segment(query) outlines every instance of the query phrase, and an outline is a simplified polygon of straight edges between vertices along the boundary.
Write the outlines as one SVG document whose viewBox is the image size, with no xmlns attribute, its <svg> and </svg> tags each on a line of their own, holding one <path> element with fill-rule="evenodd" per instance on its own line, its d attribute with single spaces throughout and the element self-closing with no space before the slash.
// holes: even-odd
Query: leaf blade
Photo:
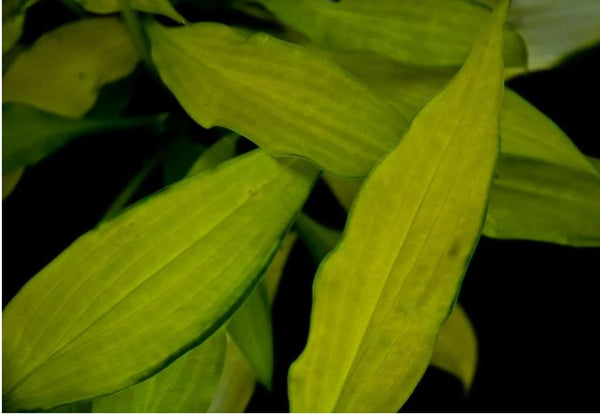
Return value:
<svg viewBox="0 0 600 415">
<path fill-rule="evenodd" d="M 151 53 L 162 79 L 191 117 L 203 127 L 221 126 L 226 127 L 253 141 L 275 155 L 295 155 L 306 158 L 341 175 L 358 176 L 366 174 L 373 163 L 364 153 L 382 155 L 404 132 L 407 120 L 390 106 L 382 102 L 369 90 L 330 61 L 317 56 L 300 46 L 280 41 L 261 32 L 253 35 L 218 24 L 200 23 L 172 29 L 153 24 L 147 27 L 152 44 Z M 259 111 L 262 117 L 254 116 Z"/>
<path fill-rule="evenodd" d="M 220 325 L 248 293 L 310 189 L 316 173 L 313 168 L 297 160 L 277 161 L 259 150 L 232 161 L 211 173 L 194 176 L 159 195 L 139 204 L 81 238 L 26 285 L 4 310 L 4 375 L 3 394 L 6 407 L 21 408 L 47 408 L 112 392 L 149 377 L 172 359 L 200 342 Z M 177 212 L 181 221 L 172 234 L 164 234 L 159 244 L 151 237 L 171 229 L 172 214 Z M 256 228 L 248 228 L 247 218 L 272 210 L 269 220 L 260 219 Z M 226 245 L 235 252 L 219 265 L 215 251 Z M 236 231 L 241 226 L 248 230 L 244 239 L 232 240 L 222 237 Z M 291 200 L 276 204 L 268 203 L 285 189 Z M 216 191 L 221 200 L 211 203 L 207 196 Z M 215 275 L 225 271 L 229 277 L 215 281 Z M 235 188 L 222 187 L 230 180 L 238 183 Z M 30 310 L 31 298 L 36 298 L 37 308 Z M 131 322 L 141 325 L 139 330 L 131 330 Z M 144 307 L 150 299 L 155 299 L 152 307 Z M 62 273 L 63 267 L 69 267 L 69 274 Z M 126 270 L 128 277 L 117 279 Z M 200 281 L 192 275 L 205 275 Z M 201 213 L 212 219 L 202 220 Z M 200 295 L 205 301 L 194 301 Z M 199 262 L 198 258 L 213 258 Z M 61 305 L 54 304 L 60 297 Z M 97 350 L 105 351 L 98 357 Z M 207 256 L 201 251 L 214 253 Z"/>
<path fill-rule="evenodd" d="M 409 396 L 429 363 L 436 335 L 454 302 L 464 270 L 481 229 L 487 196 L 499 145 L 497 132 L 503 80 L 502 56 L 502 26 L 509 2 L 505 2 L 495 13 L 489 26 L 480 35 L 470 57 L 454 80 L 417 115 L 402 143 L 373 170 L 353 207 L 343 239 L 319 269 L 314 289 L 315 294 L 309 339 L 306 349 L 290 370 L 289 390 L 292 411 L 388 412 L 397 410 Z M 443 280 L 433 277 L 444 274 Z M 368 275 L 369 284 L 363 284 Z"/>
</svg>

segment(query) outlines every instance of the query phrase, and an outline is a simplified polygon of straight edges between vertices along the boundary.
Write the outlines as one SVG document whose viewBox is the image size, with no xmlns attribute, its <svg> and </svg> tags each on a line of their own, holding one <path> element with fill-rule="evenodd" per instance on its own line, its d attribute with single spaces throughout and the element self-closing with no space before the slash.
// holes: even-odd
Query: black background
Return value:
<svg viewBox="0 0 600 415">
<path fill-rule="evenodd" d="M 471 392 L 466 397 L 457 379 L 431 367 L 402 411 L 413 412 L 540 412 L 600 412 L 598 400 L 600 365 L 598 331 L 599 306 L 597 284 L 600 249 L 566 247 L 536 242 L 492 240 L 482 237 L 469 268 L 459 300 L 472 320 L 479 340 L 479 366 Z M 3 204 L 3 305 L 7 303 L 23 284 L 80 235 L 94 226 L 122 187 L 161 144 L 161 137 L 145 133 L 123 133 L 77 140 L 27 171 L 14 192 Z M 556 122 L 586 154 L 600 157 L 600 137 L 598 125 L 600 88 L 600 47 L 574 57 L 557 69 L 521 77 L 510 82 L 511 86 Z M 308 331 L 312 280 L 316 267 L 299 241 L 293 249 L 273 310 L 276 358 L 276 370 L 273 392 L 258 388 L 247 410 L 258 412 L 287 412 L 286 379 L 288 366 L 303 349 Z M 304 210 L 325 224 L 341 229 L 344 223 L 344 212 L 321 181 Z M 69 9 L 41 3 L 32 9 L 25 36 L 27 42 L 51 27 L 43 16 L 69 16 Z M 174 104 L 163 91 L 150 87 L 150 80 L 142 74 L 135 82 L 135 96 L 139 97 L 138 107 L 158 99 L 165 106 Z M 139 197 L 160 187 L 161 174 L 157 169 L 138 193 Z M 194 132 L 208 142 L 215 138 L 198 127 Z M 30 27 L 38 21 L 37 31 Z"/>
</svg>

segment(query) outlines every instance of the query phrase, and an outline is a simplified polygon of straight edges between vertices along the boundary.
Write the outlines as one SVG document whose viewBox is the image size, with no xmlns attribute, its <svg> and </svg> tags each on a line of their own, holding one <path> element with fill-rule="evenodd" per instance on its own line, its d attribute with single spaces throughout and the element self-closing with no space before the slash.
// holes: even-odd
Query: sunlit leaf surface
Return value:
<svg viewBox="0 0 600 415">
<path fill-rule="evenodd" d="M 152 47 L 152 56 L 162 79 L 192 118 L 204 127 L 223 126 L 235 131 L 276 155 L 293 154 L 308 158 L 315 163 L 343 176 L 364 176 L 373 165 L 372 154 L 383 155 L 403 134 L 406 124 L 405 118 L 332 62 L 300 46 L 278 40 L 263 33 L 251 34 L 216 23 L 199 23 L 177 28 L 168 28 L 155 24 L 148 26 Z"/>
<path fill-rule="evenodd" d="M 432 357 L 431 364 L 459 378 L 467 391 L 471 386 L 476 369 L 477 361 L 477 339 L 473 328 L 464 311 L 457 303 L 452 312 L 439 331 Z M 296 221 L 298 231 L 315 261 L 320 263 L 325 256 L 334 248 L 340 238 L 341 233 L 326 227 L 313 220 L 308 216 L 301 214 Z"/>
<path fill-rule="evenodd" d="M 199 346 L 189 351 L 156 375 L 138 384 L 116 393 L 93 401 L 93 412 L 124 413 L 175 413 L 206 412 L 211 402 L 219 380 L 225 357 L 226 342 L 224 330 L 219 330 Z"/>
<path fill-rule="evenodd" d="M 225 321 L 249 292 L 263 271 L 312 186 L 317 171 L 301 160 L 275 160 L 260 150 L 225 163 L 211 172 L 193 176 L 138 204 L 80 238 L 29 282 L 6 307 L 3 317 L 3 398 L 5 410 L 46 408 L 110 393 L 150 377 L 174 359 L 201 342 Z"/>
<path fill-rule="evenodd" d="M 139 59 L 125 27 L 118 18 L 90 18 L 71 23 L 45 34 L 28 50 L 19 55 L 3 78 L 3 102 L 14 102 L 30 105 L 44 111 L 68 117 L 80 117 L 92 108 L 102 85 L 123 77 L 133 70 Z"/>
<path fill-rule="evenodd" d="M 405 138 L 369 175 L 354 204 L 342 240 L 320 267 L 315 281 L 310 333 L 306 349 L 290 369 L 289 386 L 291 409 L 296 412 L 392 412 L 399 409 L 411 393 L 430 362 L 437 333 L 453 306 L 466 265 L 479 237 L 494 167 L 499 148 L 498 123 L 503 86 L 502 45 L 502 29 L 508 1 L 501 5 L 487 27 L 479 36 L 468 60 L 452 82 L 415 117 Z"/>
<path fill-rule="evenodd" d="M 325 47 L 343 51 L 362 52 L 368 51 L 392 58 L 400 62 L 422 66 L 460 66 L 465 60 L 480 29 L 490 15 L 490 10 L 472 1 L 458 0 L 449 1 L 429 0 L 382 0 L 376 1 L 344 0 L 339 2 L 320 0 L 299 0 L 291 2 L 287 0 L 258 0 L 285 23 L 300 31 L 316 43 Z M 507 67 L 524 67 L 526 63 L 526 51 L 522 40 L 514 29 L 506 27 L 505 32 L 505 63 Z"/>
<path fill-rule="evenodd" d="M 491 192 L 492 202 L 488 208 L 488 219 L 483 231 L 484 235 L 497 238 L 526 239 L 573 245 L 598 245 L 599 235 L 597 224 L 600 220 L 600 211 L 584 201 L 593 201 L 600 192 L 598 185 L 598 173 L 562 130 L 543 114 L 513 91 L 506 89 L 501 114 L 501 162 L 496 168 L 498 177 L 502 177 L 502 182 L 494 180 Z M 337 61 L 357 75 L 407 117 L 412 117 L 447 81 L 454 71 L 446 69 L 418 70 L 379 58 L 339 54 L 333 55 Z M 348 210 L 360 185 L 359 181 L 343 181 L 325 173 L 325 179 L 342 205 Z M 528 164 L 532 170 L 524 168 L 522 159 L 532 159 Z M 546 204 L 554 205 L 553 209 L 546 209 Z M 560 183 L 555 181 L 557 176 L 561 177 Z M 373 160 L 378 158 L 374 153 Z"/>
</svg>

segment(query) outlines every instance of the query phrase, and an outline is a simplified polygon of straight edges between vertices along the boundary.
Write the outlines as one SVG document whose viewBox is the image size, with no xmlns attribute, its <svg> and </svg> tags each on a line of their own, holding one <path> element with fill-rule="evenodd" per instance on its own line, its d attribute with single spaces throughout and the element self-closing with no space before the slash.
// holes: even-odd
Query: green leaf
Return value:
<svg viewBox="0 0 600 415">
<path fill-rule="evenodd" d="M 187 175 L 192 175 L 215 167 L 219 164 L 234 157 L 236 153 L 236 145 L 240 135 L 233 133 L 229 133 L 207 149 L 202 154 L 192 166 Z"/>
<path fill-rule="evenodd" d="M 144 12 L 162 15 L 168 17 L 177 22 L 182 23 L 187 23 L 186 19 L 179 14 L 173 7 L 169 0 L 76 0 L 82 7 L 91 12 L 101 14 L 110 14 L 123 10 L 123 2 L 127 2 L 127 4 L 131 9 Z"/>
<path fill-rule="evenodd" d="M 251 366 L 256 377 L 267 389 L 271 389 L 274 362 L 273 359 L 273 341 L 270 306 L 267 296 L 264 284 L 259 284 L 233 316 L 227 326 L 228 331 Z"/>
<path fill-rule="evenodd" d="M 93 18 L 73 22 L 43 35 L 31 48 L 18 56 L 3 78 L 3 102 L 21 103 L 33 106 L 41 110 L 68 117 L 81 117 L 92 108 L 98 96 L 100 86 L 119 79 L 132 72 L 139 59 L 125 27 L 118 18 Z"/>
<path fill-rule="evenodd" d="M 600 246 L 600 174 L 590 174 L 572 168 L 527 158 L 508 157 L 500 158 L 494 184 L 494 189 L 491 193 L 487 218 L 484 229 L 484 235 L 496 238 L 512 239 L 517 238 L 547 241 L 574 246 Z M 515 214 L 515 207 L 519 207 L 519 215 Z"/>
<path fill-rule="evenodd" d="M 5 410 L 48 408 L 113 392 L 150 377 L 183 353 L 199 344 L 224 323 L 250 292 L 309 192 L 317 172 L 301 160 L 275 160 L 260 150 L 225 163 L 213 171 L 193 176 L 176 184 L 159 194 L 141 202 L 80 238 L 29 282 L 6 307 L 3 317 L 3 400 Z"/>
<path fill-rule="evenodd" d="M 297 154 L 342 176 L 364 176 L 374 164 L 370 154 L 383 155 L 403 134 L 406 124 L 405 118 L 332 62 L 316 55 L 303 47 L 278 40 L 263 33 L 251 34 L 216 23 L 200 23 L 177 28 L 166 28 L 155 23 L 148 26 L 152 57 L 163 81 L 194 120 L 204 127 L 221 126 L 226 127 L 248 138 L 275 155 Z"/>
<path fill-rule="evenodd" d="M 48 113 L 26 105 L 18 104 L 3 104 L 2 108 L 3 116 L 2 135 L 3 133 L 2 149 L 3 173 L 25 166 L 32 166 L 73 139 L 78 137 L 95 133 L 154 126 L 158 127 L 164 120 L 166 116 L 149 116 L 126 118 L 98 119 L 84 118 L 69 118 Z"/>
<path fill-rule="evenodd" d="M 93 400 L 93 412 L 108 413 L 173 413 L 206 412 L 210 404 L 218 383 L 225 357 L 226 340 L 224 330 L 219 330 L 199 346 L 189 351 L 156 375 L 140 383 L 108 396 Z"/>
<path fill-rule="evenodd" d="M 227 335 L 227 344 L 225 361 L 217 389 L 214 395 L 213 400 L 207 412 L 214 413 L 240 413 L 245 411 L 246 407 L 252 396 L 255 386 L 255 376 L 253 371 L 233 340 Z"/>
<path fill-rule="evenodd" d="M 2 52 L 3 54 L 9 51 L 18 41 L 21 36 L 25 19 L 25 14 L 28 8 L 37 2 L 37 0 L 4 0 L 2 3 Z"/>
<path fill-rule="evenodd" d="M 507 88 L 505 92 L 501 115 L 501 161 L 497 167 L 498 176 L 504 178 L 502 183 L 493 183 L 491 194 L 495 202 L 488 206 L 488 222 L 483 231 L 484 235 L 499 238 L 527 239 L 578 246 L 595 244 L 599 236 L 594 226 L 588 226 L 588 222 L 596 224 L 598 213 L 590 211 L 590 205 L 579 203 L 584 200 L 593 200 L 600 191 L 596 184 L 598 176 L 589 159 L 583 155 L 559 127 L 519 95 Z M 412 117 L 451 76 L 452 69 L 417 70 L 378 58 L 335 54 L 335 59 L 357 75 L 407 117 Z M 325 173 L 325 179 L 342 205 L 348 209 L 360 185 L 358 181 L 343 181 Z M 523 158 L 542 163 L 543 171 L 536 168 L 530 171 L 519 167 Z M 556 209 L 548 209 L 537 200 L 553 205 Z M 563 173 L 560 183 L 555 183 L 553 177 Z M 583 176 L 582 182 L 569 184 L 569 180 L 578 180 Z M 557 170 L 553 173 L 549 172 L 552 164 Z M 372 159 L 376 160 L 379 155 L 373 154 Z M 525 185 L 527 192 L 519 191 Z"/>
<path fill-rule="evenodd" d="M 289 256 L 297 238 L 296 232 L 289 232 L 283 239 L 278 250 L 265 273 L 264 282 L 268 300 L 272 304 L 275 298 L 282 275 Z"/>
<path fill-rule="evenodd" d="M 344 235 L 337 247 L 320 266 L 315 283 L 310 333 L 306 349 L 290 369 L 289 390 L 291 409 L 296 412 L 393 412 L 399 409 L 412 392 L 430 361 L 437 333 L 450 312 L 471 254 L 478 240 L 485 213 L 488 192 L 499 147 L 498 124 L 503 86 L 502 45 L 502 28 L 508 4 L 506 0 L 493 15 L 490 23 L 479 36 L 465 65 L 448 86 L 432 99 L 414 119 L 403 141 L 371 172 L 354 203 Z"/>
<path fill-rule="evenodd" d="M 164 184 L 169 185 L 176 182 L 187 175 L 190 169 L 200 156 L 207 149 L 206 145 L 193 141 L 185 136 L 180 136 L 173 139 L 168 148 L 166 149 L 163 176 Z"/>
<path fill-rule="evenodd" d="M 459 66 L 463 64 L 482 25 L 489 16 L 490 10 L 471 1 L 459 0 L 450 1 L 426 0 L 399 1 L 395 0 L 380 0 L 376 1 L 346 0 L 335 2 L 320 0 L 300 0 L 291 2 L 287 0 L 258 0 L 285 23 L 298 30 L 320 46 L 337 50 L 355 52 L 370 52 L 389 57 L 400 62 L 421 66 Z M 506 26 L 504 31 L 505 41 L 505 62 L 507 67 L 525 67 L 527 57 L 525 47 L 522 40 L 515 30 Z"/>
<path fill-rule="evenodd" d="M 2 200 L 9 196 L 17 185 L 21 178 L 24 172 L 24 168 L 19 168 L 7 173 L 3 173 L 2 190 Z"/>
<path fill-rule="evenodd" d="M 431 364 L 441 369 L 458 377 L 467 391 L 470 390 L 476 370 L 478 353 L 477 338 L 474 330 L 463 308 L 458 304 L 456 304 L 451 314 L 441 327 L 435 344 L 435 348 L 432 357 Z"/>
<path fill-rule="evenodd" d="M 473 328 L 464 311 L 457 303 L 452 312 L 441 328 L 436 341 L 432 357 L 431 364 L 459 378 L 466 390 L 470 389 L 476 369 L 477 361 L 477 339 Z M 326 227 L 313 220 L 302 213 L 295 222 L 299 234 L 309 250 L 314 260 L 318 263 L 334 248 L 340 238 L 341 233 Z"/>
<path fill-rule="evenodd" d="M 527 47 L 529 58 L 528 70 L 539 70 L 551 68 L 559 63 L 570 54 L 600 42 L 600 3 L 596 0 L 514 0 L 509 15 L 509 21 L 523 37 Z"/>
</svg>

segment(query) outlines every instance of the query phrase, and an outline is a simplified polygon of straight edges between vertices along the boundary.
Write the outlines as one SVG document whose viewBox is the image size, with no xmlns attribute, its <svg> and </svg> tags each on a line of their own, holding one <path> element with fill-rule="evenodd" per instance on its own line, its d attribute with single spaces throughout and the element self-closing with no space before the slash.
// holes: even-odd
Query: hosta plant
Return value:
<svg viewBox="0 0 600 415">
<path fill-rule="evenodd" d="M 480 237 L 528 240 L 579 247 L 600 246 L 600 161 L 582 153 L 552 121 L 504 83 L 508 79 L 559 65 L 570 55 L 600 41 L 600 5 L 597 0 L 370 0 L 261 0 L 249 2 L 242 0 L 64 0 L 60 16 L 49 16 L 43 30 L 29 23 L 30 12 L 52 0 L 3 2 L 3 196 L 18 192 L 23 174 L 76 139 L 124 134 L 147 138 L 154 152 L 95 224 L 26 283 L 3 311 L 3 410 L 8 411 L 134 412 L 244 412 L 257 383 L 268 390 L 273 386 L 274 354 L 271 307 L 292 248 L 303 243 L 319 266 L 314 281 L 309 334 L 304 350 L 290 367 L 287 382 L 290 412 L 394 412 L 403 407 L 430 364 L 455 376 L 469 389 L 477 366 L 477 338 L 465 311 L 457 302 L 462 280 Z M 328 227 L 301 211 L 319 182 L 348 213 L 343 232 Z M 139 190 L 149 176 L 159 173 L 157 192 Z"/>
</svg>

